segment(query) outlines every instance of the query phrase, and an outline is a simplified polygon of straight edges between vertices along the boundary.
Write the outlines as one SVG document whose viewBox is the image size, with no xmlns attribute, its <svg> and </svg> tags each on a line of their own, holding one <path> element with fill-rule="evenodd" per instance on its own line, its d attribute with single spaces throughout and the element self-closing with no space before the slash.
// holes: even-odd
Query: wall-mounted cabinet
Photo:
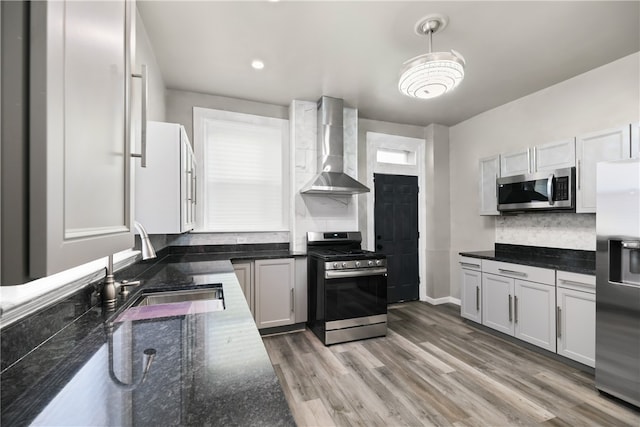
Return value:
<svg viewBox="0 0 640 427">
<path fill-rule="evenodd" d="M 575 138 L 563 140 L 539 145 L 532 148 L 533 152 L 532 160 L 533 164 L 532 171 L 537 172 L 571 167 L 575 166 Z"/>
<path fill-rule="evenodd" d="M 576 140 L 576 212 L 583 213 L 596 212 L 596 166 L 598 162 L 629 159 L 631 155 L 631 148 L 630 125 L 581 135 Z"/>
<path fill-rule="evenodd" d="M 497 188 L 496 181 L 500 176 L 500 156 L 497 155 L 481 159 L 479 164 L 480 172 L 480 186 L 479 190 L 480 210 L 480 215 L 499 215 L 497 208 Z"/>
<path fill-rule="evenodd" d="M 131 203 L 131 147 L 130 108 L 135 12 L 135 3 L 126 1 L 92 2 L 48 1 L 31 3 L 30 18 L 30 53 L 29 146 L 30 218 L 29 231 L 30 251 L 29 268 L 31 277 L 42 277 L 133 247 Z M 87 43 L 87 27 L 100 28 L 100 43 Z"/>
<path fill-rule="evenodd" d="M 640 158 L 640 122 L 631 125 L 631 158 Z"/>
<path fill-rule="evenodd" d="M 530 150 L 528 149 L 502 154 L 500 156 L 500 176 L 505 177 L 530 173 L 531 169 L 531 159 Z"/>
<path fill-rule="evenodd" d="M 135 170 L 135 219 L 144 225 L 149 234 L 176 234 L 185 232 L 193 229 L 195 220 L 196 186 L 197 181 L 195 161 L 192 148 L 183 125 L 158 122 L 149 122 L 147 129 L 147 165 L 143 168 L 138 165 Z"/>
</svg>

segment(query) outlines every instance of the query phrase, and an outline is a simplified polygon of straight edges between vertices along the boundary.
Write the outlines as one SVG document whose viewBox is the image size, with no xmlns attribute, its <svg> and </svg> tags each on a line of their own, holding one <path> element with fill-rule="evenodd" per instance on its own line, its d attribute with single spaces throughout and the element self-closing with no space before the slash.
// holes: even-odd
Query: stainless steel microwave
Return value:
<svg viewBox="0 0 640 427">
<path fill-rule="evenodd" d="M 554 210 L 575 211 L 575 167 L 500 178 L 496 179 L 498 210 L 502 212 L 525 211 L 547 211 Z"/>
</svg>

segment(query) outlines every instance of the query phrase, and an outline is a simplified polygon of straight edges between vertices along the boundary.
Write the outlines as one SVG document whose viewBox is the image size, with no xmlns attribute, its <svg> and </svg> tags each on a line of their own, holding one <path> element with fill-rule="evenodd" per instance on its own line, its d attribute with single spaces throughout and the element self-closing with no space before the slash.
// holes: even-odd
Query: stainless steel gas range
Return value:
<svg viewBox="0 0 640 427">
<path fill-rule="evenodd" d="M 387 325 L 387 272 L 385 256 L 361 249 L 361 232 L 308 232 L 307 237 L 308 267 L 308 326 L 321 340 L 326 345 L 386 335 Z"/>
</svg>

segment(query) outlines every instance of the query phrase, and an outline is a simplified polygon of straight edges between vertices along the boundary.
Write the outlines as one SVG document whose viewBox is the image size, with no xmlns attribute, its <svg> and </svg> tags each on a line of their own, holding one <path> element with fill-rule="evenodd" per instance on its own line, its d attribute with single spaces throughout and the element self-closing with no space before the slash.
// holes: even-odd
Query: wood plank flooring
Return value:
<svg viewBox="0 0 640 427">
<path fill-rule="evenodd" d="M 389 307 L 389 329 L 387 337 L 340 344 L 326 347 L 309 331 L 265 337 L 264 342 L 298 426 L 423 426 L 508 426 L 529 425 L 552 426 L 640 426 L 640 412 L 600 395 L 594 387 L 594 377 L 561 362 L 475 328 L 462 321 L 456 306 L 433 306 L 423 302 L 400 303 Z"/>
</svg>

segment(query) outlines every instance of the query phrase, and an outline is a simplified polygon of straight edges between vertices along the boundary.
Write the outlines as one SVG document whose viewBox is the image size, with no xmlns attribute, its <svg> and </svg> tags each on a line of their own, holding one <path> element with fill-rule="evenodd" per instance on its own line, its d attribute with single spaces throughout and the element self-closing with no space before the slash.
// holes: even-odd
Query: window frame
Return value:
<svg viewBox="0 0 640 427">
<path fill-rule="evenodd" d="M 198 168 L 199 183 L 197 190 L 196 221 L 193 232 L 200 233 L 224 233 L 253 232 L 277 232 L 290 231 L 290 203 L 291 193 L 290 184 L 291 180 L 290 173 L 290 161 L 289 120 L 280 118 L 263 116 L 230 111 L 199 107 L 193 107 L 194 152 Z M 207 119 L 240 123 L 244 123 L 255 126 L 262 126 L 279 130 L 281 138 L 282 169 L 281 184 L 282 198 L 281 215 L 281 225 L 263 229 L 241 226 L 232 229 L 216 227 L 212 227 L 206 224 L 205 206 L 207 205 L 205 171 L 206 166 L 204 141 L 205 135 L 205 124 Z"/>
</svg>

